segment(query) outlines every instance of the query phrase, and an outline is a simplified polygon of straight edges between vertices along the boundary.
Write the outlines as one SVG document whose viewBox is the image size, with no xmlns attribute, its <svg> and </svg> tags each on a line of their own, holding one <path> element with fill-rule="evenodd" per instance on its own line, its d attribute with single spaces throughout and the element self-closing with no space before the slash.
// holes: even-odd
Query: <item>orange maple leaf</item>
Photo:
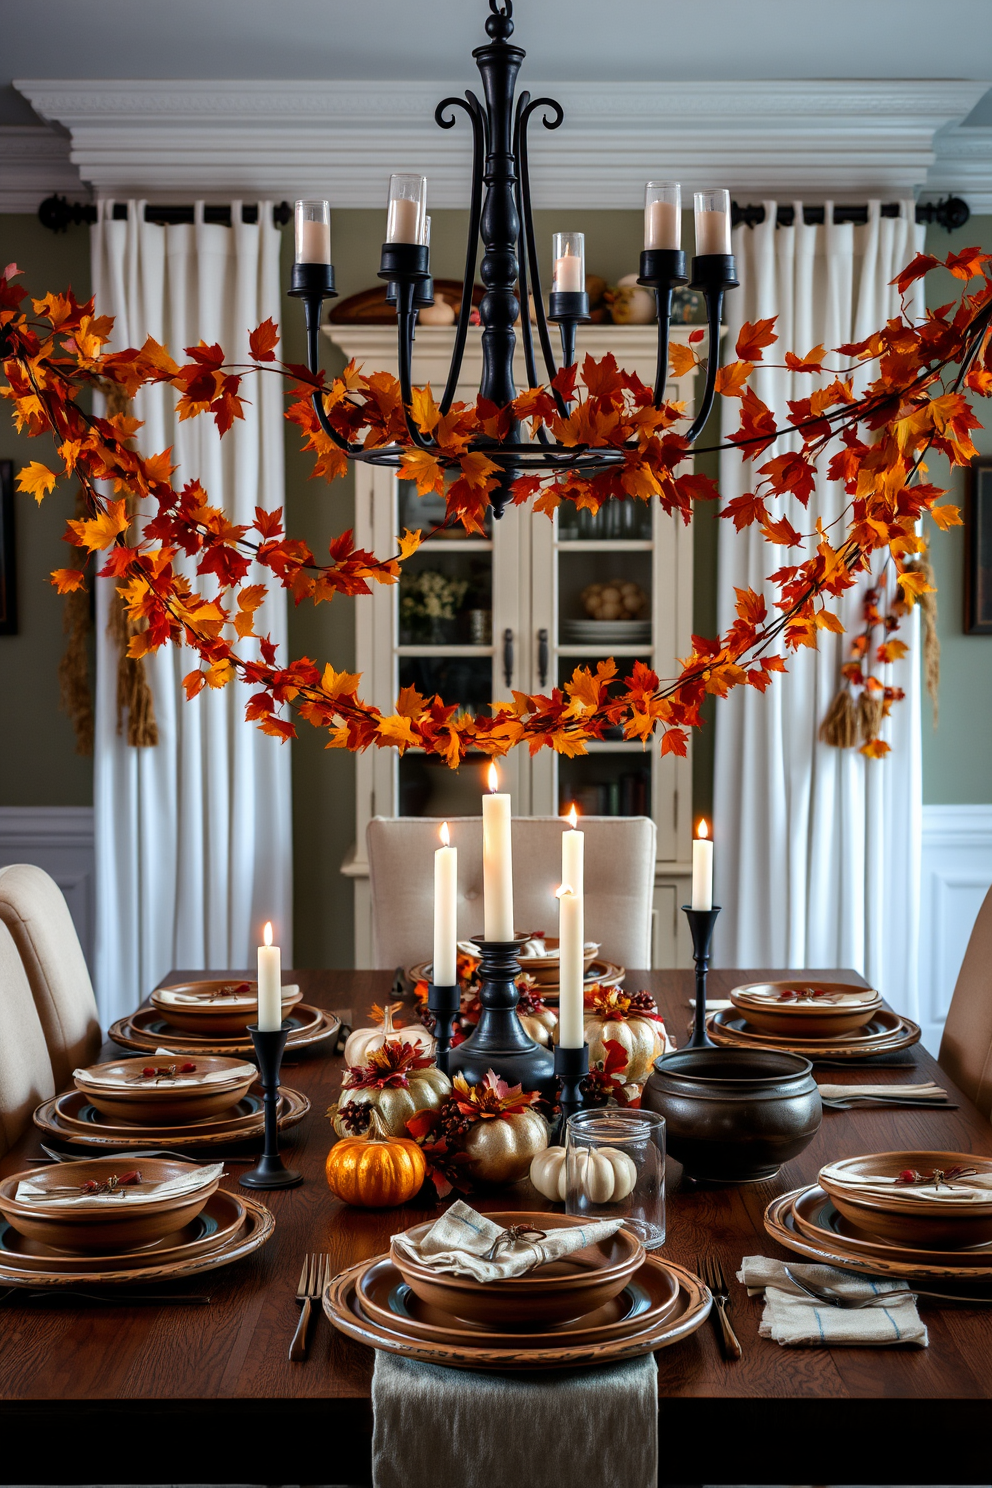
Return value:
<svg viewBox="0 0 992 1488">
<path fill-rule="evenodd" d="M 92 551 L 100 550 L 109 546 L 119 534 L 126 530 L 130 524 L 126 511 L 126 497 L 116 501 L 108 502 L 106 509 L 93 518 L 85 519 L 70 519 L 67 524 L 74 537 L 76 546 L 85 547 Z"/>
<path fill-rule="evenodd" d="M 84 588 L 85 584 L 85 574 L 81 571 L 69 568 L 58 568 L 51 573 L 50 581 L 60 595 Z"/>
<path fill-rule="evenodd" d="M 39 505 L 46 494 L 53 490 L 57 480 L 56 474 L 43 464 L 33 460 L 19 472 L 17 478 L 17 486 L 19 490 L 32 494 Z"/>
<path fill-rule="evenodd" d="M 436 456 L 427 451 L 416 449 L 405 452 L 401 459 L 402 475 L 404 479 L 415 481 L 418 495 L 424 495 L 432 493 L 443 495 L 445 487 L 443 470 Z"/>
<path fill-rule="evenodd" d="M 678 378 L 683 377 L 699 365 L 699 358 L 690 346 L 675 342 L 670 345 L 669 352 L 669 361 L 673 377 Z"/>
<path fill-rule="evenodd" d="M 251 355 L 255 360 L 267 362 L 274 360 L 274 349 L 280 339 L 278 329 L 271 318 L 267 318 L 254 330 L 249 333 L 249 343 Z"/>
<path fill-rule="evenodd" d="M 738 360 L 719 368 L 716 374 L 715 383 L 715 392 L 727 397 L 738 397 L 742 396 L 747 380 L 754 369 L 753 363 L 745 360 Z"/>
<path fill-rule="evenodd" d="M 774 343 L 778 338 L 774 331 L 774 327 L 777 317 L 772 317 L 767 319 L 760 319 L 754 323 L 746 322 L 742 327 L 737 339 L 735 351 L 738 358 L 742 360 L 758 361 L 762 360 L 764 348 Z"/>
</svg>

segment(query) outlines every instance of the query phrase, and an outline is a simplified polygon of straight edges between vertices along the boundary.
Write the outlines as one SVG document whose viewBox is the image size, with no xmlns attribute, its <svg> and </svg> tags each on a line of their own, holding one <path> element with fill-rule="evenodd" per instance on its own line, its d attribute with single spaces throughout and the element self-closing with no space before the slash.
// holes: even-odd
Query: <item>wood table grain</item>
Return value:
<svg viewBox="0 0 992 1488">
<path fill-rule="evenodd" d="M 389 1235 L 438 1212 L 424 1197 L 394 1211 L 365 1211 L 344 1207 L 329 1195 L 322 1168 L 332 1135 L 324 1111 L 337 1099 L 343 1065 L 326 1049 L 285 1066 L 284 1081 L 307 1092 L 313 1110 L 286 1142 L 288 1160 L 306 1175 L 302 1188 L 260 1196 L 277 1216 L 274 1238 L 259 1253 L 227 1269 L 199 1276 L 177 1288 L 210 1294 L 210 1307 L 77 1306 L 11 1302 L 0 1305 L 0 1417 L 6 1482 L 148 1481 L 369 1482 L 372 1352 L 318 1320 L 307 1364 L 290 1364 L 286 1352 L 298 1317 L 293 1295 L 305 1251 L 328 1251 L 336 1271 L 388 1249 Z M 992 1421 L 992 1310 L 920 1303 L 932 1340 L 929 1349 L 785 1348 L 757 1336 L 762 1305 L 733 1280 L 731 1314 L 745 1351 L 741 1363 L 725 1362 L 711 1325 L 658 1356 L 663 1479 L 670 1482 L 980 1482 L 987 1478 L 984 1428 Z M 787 1255 L 764 1235 L 761 1215 L 771 1197 L 813 1179 L 824 1161 L 857 1153 L 920 1146 L 992 1155 L 992 1128 L 919 1046 L 898 1057 L 908 1068 L 817 1071 L 823 1082 L 903 1083 L 933 1077 L 949 1088 L 960 1110 L 876 1109 L 825 1112 L 818 1138 L 774 1179 L 755 1186 L 706 1190 L 681 1186 L 679 1165 L 669 1161 L 668 1239 L 662 1253 L 691 1268 L 702 1252 L 715 1252 L 732 1278 L 745 1254 Z M 331 1010 L 349 1010 L 361 1024 L 372 1002 L 388 1000 L 391 974 L 365 971 L 293 971 L 307 1001 Z M 681 1043 L 691 1014 L 692 972 L 629 973 L 628 988 L 650 988 Z M 479 1207 L 542 1208 L 546 1203 L 525 1182 Z M 709 995 L 722 998 L 736 983 L 782 974 L 751 970 L 712 972 Z M 39 1153 L 38 1137 L 30 1131 L 0 1165 L 5 1176 Z M 241 1166 L 232 1166 L 224 1185 L 236 1191 Z"/>
</svg>

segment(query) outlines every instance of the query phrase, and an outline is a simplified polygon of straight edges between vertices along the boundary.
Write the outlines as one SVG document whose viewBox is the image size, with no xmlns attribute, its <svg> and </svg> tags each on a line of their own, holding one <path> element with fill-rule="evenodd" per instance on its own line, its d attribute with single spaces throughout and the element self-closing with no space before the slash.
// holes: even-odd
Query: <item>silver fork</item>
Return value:
<svg viewBox="0 0 992 1488">
<path fill-rule="evenodd" d="M 784 1267 L 785 1273 L 795 1286 L 815 1300 L 843 1309 L 856 1309 L 873 1305 L 882 1300 L 906 1297 L 914 1299 L 921 1297 L 973 1305 L 992 1306 L 992 1292 L 982 1296 L 939 1292 L 914 1286 L 909 1291 L 897 1290 L 876 1293 L 866 1298 L 851 1298 L 828 1289 L 817 1287 L 810 1283 L 803 1283 L 788 1267 Z"/>
<path fill-rule="evenodd" d="M 306 1360 L 309 1340 L 308 1335 L 313 1302 L 321 1296 L 329 1278 L 329 1255 L 310 1254 L 305 1257 L 295 1299 L 302 1304 L 301 1315 L 289 1351 L 289 1359 L 295 1363 Z"/>
<path fill-rule="evenodd" d="M 726 1314 L 726 1309 L 729 1304 L 729 1289 L 721 1263 L 717 1257 L 703 1256 L 697 1264 L 697 1269 L 712 1293 L 717 1307 L 717 1316 L 720 1326 L 724 1356 L 729 1359 L 740 1360 L 744 1351 Z"/>
</svg>

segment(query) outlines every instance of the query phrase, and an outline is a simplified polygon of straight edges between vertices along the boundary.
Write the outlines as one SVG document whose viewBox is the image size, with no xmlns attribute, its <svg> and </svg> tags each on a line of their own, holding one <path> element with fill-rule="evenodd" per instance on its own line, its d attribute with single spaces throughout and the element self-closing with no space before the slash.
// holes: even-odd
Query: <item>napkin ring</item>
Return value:
<svg viewBox="0 0 992 1488">
<path fill-rule="evenodd" d="M 547 1232 L 522 1224 L 511 1226 L 501 1231 L 483 1257 L 485 1261 L 495 1263 L 503 1246 L 509 1249 L 518 1242 L 529 1246 L 536 1252 L 536 1260 L 526 1269 L 532 1269 L 543 1263 L 543 1253 L 533 1241 L 547 1239 Z"/>
</svg>

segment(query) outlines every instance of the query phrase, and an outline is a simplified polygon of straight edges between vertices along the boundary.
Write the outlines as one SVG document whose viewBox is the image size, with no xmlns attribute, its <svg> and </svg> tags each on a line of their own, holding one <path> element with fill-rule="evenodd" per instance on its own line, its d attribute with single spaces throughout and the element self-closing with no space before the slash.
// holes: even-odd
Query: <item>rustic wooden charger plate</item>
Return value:
<svg viewBox="0 0 992 1488">
<path fill-rule="evenodd" d="M 248 1196 L 238 1198 L 245 1211 L 240 1225 L 215 1247 L 151 1264 L 135 1264 L 131 1257 L 124 1258 L 124 1264 L 118 1264 L 118 1257 L 109 1258 L 110 1264 L 104 1269 L 98 1268 L 85 1272 L 86 1287 L 160 1283 L 182 1279 L 228 1265 L 257 1250 L 269 1240 L 275 1228 L 275 1218 L 265 1206 Z M 71 1286 L 80 1284 L 81 1272 L 63 1266 L 60 1257 L 53 1257 L 46 1269 L 31 1269 L 6 1254 L 0 1253 L 0 1286 L 34 1288 L 40 1286 Z"/>
<path fill-rule="evenodd" d="M 708 1315 L 713 1301 L 710 1293 L 698 1277 L 680 1267 L 649 1254 L 637 1276 L 657 1271 L 670 1273 L 678 1285 L 678 1296 L 669 1313 L 629 1336 L 588 1343 L 563 1343 L 549 1347 L 528 1347 L 519 1343 L 506 1347 L 492 1347 L 482 1341 L 483 1335 L 472 1332 L 473 1342 L 444 1343 L 423 1339 L 405 1331 L 402 1318 L 395 1317 L 389 1328 L 365 1314 L 358 1289 L 363 1273 L 389 1259 L 385 1254 L 363 1262 L 338 1275 L 324 1291 L 323 1308 L 334 1327 L 367 1346 L 410 1357 L 463 1369 L 512 1371 L 553 1369 L 611 1362 L 645 1355 L 678 1342 L 700 1327 Z"/>
<path fill-rule="evenodd" d="M 926 1281 L 936 1279 L 969 1281 L 984 1280 L 992 1282 L 992 1256 L 987 1265 L 970 1263 L 907 1259 L 890 1259 L 881 1254 L 867 1254 L 839 1233 L 816 1239 L 800 1231 L 794 1211 L 795 1204 L 812 1189 L 819 1186 L 814 1184 L 791 1191 L 772 1200 L 765 1210 L 764 1227 L 769 1236 L 787 1249 L 816 1262 L 863 1274 L 888 1276 L 909 1281 Z M 900 1249 L 897 1253 L 904 1258 L 906 1253 Z"/>
<path fill-rule="evenodd" d="M 50 1271 L 55 1265 L 59 1270 L 88 1275 L 95 1270 L 126 1267 L 134 1269 L 166 1264 L 214 1250 L 228 1243 L 244 1224 L 245 1207 L 241 1197 L 218 1188 L 210 1197 L 199 1216 L 185 1226 L 162 1237 L 150 1245 L 119 1254 L 107 1253 L 100 1254 L 64 1253 L 22 1235 L 7 1220 L 0 1220 L 0 1261 L 26 1271 Z"/>
<path fill-rule="evenodd" d="M 821 1058 L 857 1060 L 910 1047 L 919 1041 L 922 1031 L 913 1021 L 887 1009 L 881 1009 L 864 1031 L 841 1036 L 831 1040 L 823 1040 L 763 1034 L 747 1026 L 739 1011 L 733 1008 L 720 1010 L 707 1016 L 707 1030 L 714 1042 L 723 1047 L 761 1047 L 781 1049 L 805 1055 L 811 1059 Z"/>
<path fill-rule="evenodd" d="M 113 1023 L 109 1030 L 109 1037 L 123 1047 L 154 1053 L 160 1046 L 174 1053 L 232 1055 L 253 1054 L 254 1048 L 250 1038 L 218 1038 L 214 1036 L 200 1036 L 171 1028 L 158 1009 L 146 1007 Z M 340 1028 L 340 1019 L 332 1013 L 299 1002 L 287 1020 L 290 1026 L 285 1052 L 289 1054 L 337 1034 Z"/>
<path fill-rule="evenodd" d="M 546 1348 L 560 1346 L 563 1341 L 578 1346 L 629 1336 L 661 1321 L 671 1313 L 679 1299 L 679 1284 L 669 1268 L 639 1268 L 621 1294 L 594 1312 L 552 1328 L 519 1326 L 505 1331 L 489 1330 L 485 1325 L 458 1318 L 421 1300 L 406 1283 L 395 1264 L 388 1259 L 371 1264 L 357 1279 L 358 1302 L 364 1315 L 387 1329 L 443 1345 L 482 1344 L 488 1348 Z"/>
<path fill-rule="evenodd" d="M 794 1203 L 792 1213 L 796 1229 L 817 1243 L 832 1244 L 838 1241 L 851 1252 L 911 1263 L 948 1265 L 959 1265 L 972 1269 L 983 1266 L 992 1269 L 992 1241 L 977 1246 L 941 1251 L 911 1247 L 887 1241 L 856 1226 L 837 1209 L 830 1196 L 820 1186 L 814 1186 L 802 1194 Z"/>
<path fill-rule="evenodd" d="M 599 984 L 607 986 L 619 985 L 626 977 L 626 969 L 619 965 L 597 957 L 592 962 L 584 978 L 584 985 L 589 986 Z M 430 979 L 431 961 L 426 961 L 407 968 L 406 975 L 414 983 Z M 557 1001 L 559 996 L 559 983 L 536 983 L 535 992 L 547 1002 Z"/>
<path fill-rule="evenodd" d="M 73 1091 L 41 1103 L 33 1114 L 34 1125 L 64 1145 L 121 1149 L 145 1147 L 151 1142 L 172 1149 L 243 1141 L 262 1133 L 264 1118 L 260 1096 L 254 1093 L 239 1105 L 248 1108 L 239 1120 L 209 1119 L 184 1126 L 152 1127 L 133 1124 L 115 1124 L 92 1107 L 83 1092 Z M 309 1111 L 310 1103 L 306 1096 L 293 1088 L 281 1086 L 278 1125 L 282 1131 L 297 1125 Z M 80 1113 L 86 1108 L 93 1114 L 85 1119 Z"/>
</svg>

